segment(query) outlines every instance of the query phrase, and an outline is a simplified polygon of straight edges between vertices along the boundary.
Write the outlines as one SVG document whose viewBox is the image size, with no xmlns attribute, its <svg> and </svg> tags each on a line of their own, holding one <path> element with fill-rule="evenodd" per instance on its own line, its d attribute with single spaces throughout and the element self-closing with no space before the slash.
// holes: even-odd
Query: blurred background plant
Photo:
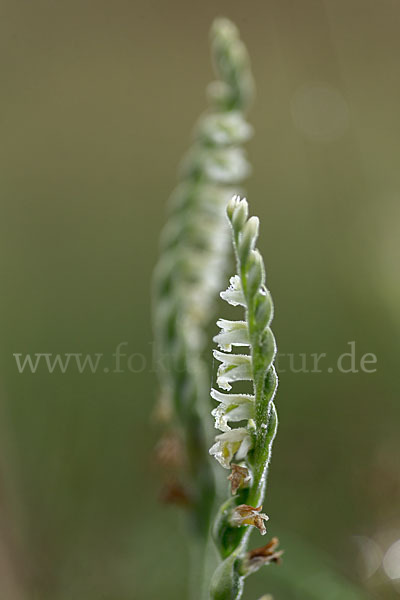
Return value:
<svg viewBox="0 0 400 600">
<path fill-rule="evenodd" d="M 191 149 L 186 153 L 180 172 L 180 182 L 170 198 L 167 221 L 161 235 L 160 254 L 154 273 L 153 300 L 153 318 L 160 393 L 154 415 L 163 430 L 156 448 L 156 454 L 164 482 L 162 498 L 166 503 L 183 506 L 190 517 L 189 542 L 192 557 L 191 598 L 209 597 L 209 569 L 215 569 L 209 534 L 218 485 L 208 451 L 213 434 L 209 395 L 210 363 L 201 356 L 208 342 L 206 334 L 226 272 L 230 246 L 226 207 L 234 192 L 238 191 L 250 168 L 242 146 L 251 137 L 252 129 L 245 119 L 245 113 L 253 97 L 253 83 L 247 51 L 234 24 L 226 18 L 218 18 L 212 24 L 210 34 L 211 48 L 217 79 L 208 86 L 209 108 L 197 123 Z"/>
<path fill-rule="evenodd" d="M 268 509 L 271 536 L 278 534 L 285 551 L 285 567 L 268 570 L 268 589 L 262 570 L 247 581 L 245 600 L 271 593 L 274 598 L 347 600 L 367 589 L 372 597 L 388 600 L 399 598 L 398 546 L 400 523 L 398 336 L 399 332 L 399 217 L 400 173 L 395 158 L 400 152 L 400 85 L 398 77 L 400 6 L 392 2 L 289 0 L 191 5 L 181 2 L 78 1 L 29 3 L 7 0 L 2 5 L 1 181 L 3 212 L 1 223 L 2 319 L 0 594 L 9 600 L 31 598 L 40 600 L 162 598 L 184 597 L 185 534 L 175 510 L 158 506 L 159 475 L 151 459 L 158 434 L 147 425 L 157 392 L 148 293 L 168 191 L 174 188 L 176 165 L 186 146 L 193 119 L 204 108 L 201 92 L 210 78 L 207 32 L 213 17 L 227 13 L 237 24 L 250 50 L 258 94 L 251 120 L 257 134 L 248 146 L 255 173 L 247 187 L 253 210 L 264 223 L 260 250 L 268 260 L 268 278 L 277 308 L 273 327 L 282 353 L 294 353 L 296 369 L 301 369 L 299 354 L 327 353 L 319 373 L 282 373 L 280 388 L 280 428 L 274 451 Z M 74 370 L 19 374 L 12 353 L 103 353 L 106 361 L 96 374 Z M 341 373 L 335 367 L 336 360 L 354 339 L 358 358 L 369 351 L 378 357 L 376 373 Z M 121 372 L 114 373 L 116 346 L 126 341 Z"/>
</svg>

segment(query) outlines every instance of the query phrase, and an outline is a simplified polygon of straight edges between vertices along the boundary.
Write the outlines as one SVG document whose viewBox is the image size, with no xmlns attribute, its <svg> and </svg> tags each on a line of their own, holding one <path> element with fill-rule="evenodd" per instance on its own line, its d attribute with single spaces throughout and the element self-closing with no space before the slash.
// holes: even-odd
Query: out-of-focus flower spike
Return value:
<svg viewBox="0 0 400 600">
<path fill-rule="evenodd" d="M 156 446 L 155 451 L 156 460 L 160 466 L 170 469 L 175 470 L 181 469 L 186 464 L 185 449 L 181 437 L 175 432 L 168 432 L 161 437 Z"/>
<path fill-rule="evenodd" d="M 207 367 L 202 357 L 207 341 L 206 332 L 213 313 L 213 308 L 226 271 L 229 247 L 230 228 L 226 216 L 226 207 L 233 195 L 241 191 L 242 182 L 251 169 L 242 145 L 252 136 L 252 128 L 246 120 L 245 113 L 253 93 L 252 77 L 247 53 L 235 26 L 226 19 L 217 19 L 212 26 L 211 41 L 213 60 L 218 81 L 210 86 L 209 105 L 196 124 L 192 143 L 181 164 L 178 184 L 168 203 L 168 220 L 161 236 L 160 257 L 154 273 L 154 293 L 153 316 L 162 407 L 168 421 L 168 427 L 177 427 L 182 431 L 187 463 L 183 474 L 185 481 L 193 492 L 192 516 L 199 535 L 207 539 L 215 490 L 215 477 L 207 454 L 209 425 L 204 419 L 208 393 L 202 382 L 208 380 Z M 223 409 L 218 409 L 214 415 L 221 430 L 230 429 Z M 233 338 L 232 343 L 240 340 L 237 333 L 227 331 L 220 334 Z M 241 408 L 231 408 L 233 420 L 241 418 Z M 233 301 L 244 302 L 239 292 L 234 291 Z"/>
<path fill-rule="evenodd" d="M 182 484 L 178 481 L 172 480 L 165 484 L 161 491 L 160 498 L 163 503 L 168 504 L 173 504 L 187 508 L 193 506 L 193 499 L 187 488 Z"/>
<path fill-rule="evenodd" d="M 245 142 L 253 135 L 253 127 L 243 119 L 243 114 L 239 111 L 231 111 L 224 113 L 211 113 L 200 119 L 199 123 L 196 129 L 196 133 L 205 143 L 217 146 L 222 146 L 234 144 L 241 144 Z"/>
<path fill-rule="evenodd" d="M 249 59 L 247 51 L 239 36 L 238 30 L 232 22 L 225 18 L 218 18 L 214 22 L 211 32 L 211 43 L 216 70 L 221 80 L 209 86 L 209 94 L 212 102 L 219 108 L 231 110 L 238 109 L 245 110 L 251 104 L 254 94 L 254 84 L 249 65 Z"/>
</svg>

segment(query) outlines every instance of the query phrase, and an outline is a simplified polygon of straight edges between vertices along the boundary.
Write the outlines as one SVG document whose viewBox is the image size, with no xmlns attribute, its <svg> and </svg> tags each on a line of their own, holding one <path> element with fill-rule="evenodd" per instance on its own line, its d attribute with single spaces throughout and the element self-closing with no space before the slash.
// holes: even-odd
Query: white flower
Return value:
<svg viewBox="0 0 400 600">
<path fill-rule="evenodd" d="M 247 429 L 245 428 L 236 428 L 216 436 L 216 442 L 209 450 L 210 455 L 214 456 L 223 467 L 229 469 L 232 458 L 236 455 L 236 460 L 243 460 L 252 446 L 252 439 Z"/>
<path fill-rule="evenodd" d="M 217 326 L 221 328 L 221 332 L 213 338 L 213 341 L 217 343 L 221 349 L 231 353 L 232 346 L 250 346 L 247 322 L 245 321 L 234 321 L 223 319 L 219 319 L 217 322 Z"/>
<path fill-rule="evenodd" d="M 234 306 L 241 306 L 246 307 L 246 304 L 243 292 L 240 277 L 237 275 L 235 275 L 230 278 L 230 285 L 228 289 L 220 293 L 221 298 L 230 304 Z"/>
<path fill-rule="evenodd" d="M 225 394 L 218 391 L 219 390 L 211 389 L 211 397 L 220 403 L 211 413 L 215 418 L 215 427 L 224 432 L 231 430 L 227 422 L 238 422 L 244 420 L 255 419 L 255 401 L 254 396 L 245 394 Z"/>
<path fill-rule="evenodd" d="M 214 358 L 222 363 L 218 369 L 217 376 L 217 383 L 220 388 L 229 391 L 231 387 L 230 383 L 237 381 L 251 381 L 253 376 L 252 371 L 252 363 L 250 355 L 236 354 L 229 354 L 214 350 L 213 352 Z"/>
</svg>

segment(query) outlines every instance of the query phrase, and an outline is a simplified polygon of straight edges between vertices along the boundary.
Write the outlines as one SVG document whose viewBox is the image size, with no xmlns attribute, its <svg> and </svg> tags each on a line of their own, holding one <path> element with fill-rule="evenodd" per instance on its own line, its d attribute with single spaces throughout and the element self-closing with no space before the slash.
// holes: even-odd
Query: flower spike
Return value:
<svg viewBox="0 0 400 600">
<path fill-rule="evenodd" d="M 274 400 L 278 382 L 273 363 L 276 353 L 276 343 L 270 326 L 273 316 L 273 306 L 271 297 L 266 285 L 265 269 L 262 257 L 256 246 L 259 233 L 259 221 L 257 217 L 249 217 L 247 200 L 234 195 L 227 207 L 227 215 L 231 225 L 233 244 L 238 272 L 231 278 L 229 288 L 221 294 L 222 299 L 233 306 L 244 308 L 244 319 L 234 320 L 218 319 L 217 324 L 221 331 L 213 339 L 220 348 L 212 353 L 219 364 L 216 381 L 219 389 L 212 388 L 211 396 L 218 404 L 212 411 L 216 428 L 223 432 L 216 437 L 210 452 L 224 468 L 231 468 L 231 490 L 233 497 L 221 507 L 215 523 L 215 536 L 223 561 L 214 574 L 211 590 L 213 599 L 230 598 L 237 600 L 241 597 L 244 578 L 263 564 L 277 562 L 280 555 L 275 549 L 275 543 L 258 550 L 258 554 L 246 555 L 246 549 L 251 528 L 257 528 L 263 536 L 266 532 L 265 522 L 269 517 L 261 512 L 266 484 L 267 471 L 277 427 L 277 416 Z M 252 388 L 248 393 L 238 392 L 232 388 L 239 382 Z M 232 461 L 241 461 L 240 466 Z M 240 353 L 236 352 L 236 347 L 240 347 Z"/>
</svg>

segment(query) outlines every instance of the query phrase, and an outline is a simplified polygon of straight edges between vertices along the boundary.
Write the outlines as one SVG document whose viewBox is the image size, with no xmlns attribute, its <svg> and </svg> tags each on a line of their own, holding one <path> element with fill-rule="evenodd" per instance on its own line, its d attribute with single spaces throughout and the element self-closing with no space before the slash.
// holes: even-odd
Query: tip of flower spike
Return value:
<svg viewBox="0 0 400 600">
<path fill-rule="evenodd" d="M 249 106 L 254 95 L 254 84 L 251 72 L 249 59 L 247 51 L 243 43 L 240 38 L 238 29 L 231 21 L 226 18 L 218 18 L 213 23 L 211 29 L 211 38 L 212 52 L 216 69 L 220 80 L 218 90 L 213 89 L 212 101 L 225 110 L 241 109 L 242 110 Z"/>
<path fill-rule="evenodd" d="M 235 232 L 239 233 L 245 224 L 247 220 L 248 216 L 248 204 L 246 198 L 241 199 L 240 196 L 234 196 L 229 203 L 227 207 L 227 215 L 230 221 L 231 221 L 232 227 Z"/>
<path fill-rule="evenodd" d="M 232 220 L 233 215 L 234 211 L 238 205 L 241 200 L 240 196 L 238 195 L 233 195 L 227 205 L 226 211 L 229 219 Z"/>
<path fill-rule="evenodd" d="M 238 30 L 234 23 L 225 17 L 216 17 L 211 26 L 211 37 L 213 38 L 219 36 L 227 40 L 230 40 L 234 38 L 238 37 Z"/>
</svg>

